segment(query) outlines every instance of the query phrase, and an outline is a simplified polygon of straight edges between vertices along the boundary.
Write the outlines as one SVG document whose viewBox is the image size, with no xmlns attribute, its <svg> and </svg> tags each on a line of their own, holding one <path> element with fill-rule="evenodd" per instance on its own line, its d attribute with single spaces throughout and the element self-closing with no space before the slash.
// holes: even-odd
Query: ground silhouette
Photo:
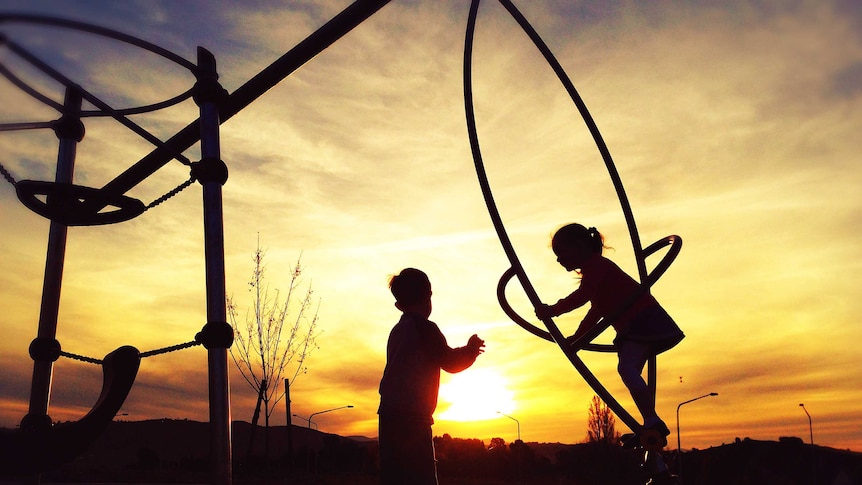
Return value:
<svg viewBox="0 0 862 485">
<path fill-rule="evenodd" d="M 507 443 L 498 438 L 485 442 L 475 439 L 461 439 L 445 435 L 434 439 L 438 457 L 438 472 L 440 485 L 491 485 L 510 484 L 533 485 L 643 485 L 647 478 L 639 466 L 639 454 L 603 443 L 564 444 L 558 443 Z M 160 420 L 113 422 L 102 436 L 73 461 L 42 475 L 42 483 L 209 483 L 209 424 L 192 420 Z M 361 485 L 377 483 L 377 440 L 361 437 L 344 437 L 297 426 L 290 427 L 293 451 L 288 453 L 288 432 L 285 426 L 271 427 L 268 434 L 270 457 L 265 457 L 267 431 L 260 426 L 255 433 L 255 442 L 249 455 L 250 423 L 233 422 L 235 484 L 330 484 Z M 686 485 L 855 485 L 862 484 L 862 454 L 806 444 L 799 438 L 782 438 L 777 441 L 737 440 L 733 443 L 684 453 L 679 457 L 669 451 L 665 456 L 675 469 L 680 466 Z M 0 483 L 19 483 L 18 477 L 5 476 L 0 469 Z"/>
</svg>

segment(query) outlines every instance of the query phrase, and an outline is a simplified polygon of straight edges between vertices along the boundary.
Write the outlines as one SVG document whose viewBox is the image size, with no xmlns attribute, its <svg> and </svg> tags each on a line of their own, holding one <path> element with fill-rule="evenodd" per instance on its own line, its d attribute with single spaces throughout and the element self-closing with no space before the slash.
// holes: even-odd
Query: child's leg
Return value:
<svg viewBox="0 0 862 485">
<path fill-rule="evenodd" d="M 649 357 L 650 347 L 644 343 L 632 340 L 623 340 L 618 343 L 618 355 L 619 359 L 618 370 L 623 382 L 629 390 L 635 403 L 643 418 L 645 427 L 651 427 L 660 421 L 655 410 L 655 398 L 642 376 L 643 369 Z"/>
</svg>

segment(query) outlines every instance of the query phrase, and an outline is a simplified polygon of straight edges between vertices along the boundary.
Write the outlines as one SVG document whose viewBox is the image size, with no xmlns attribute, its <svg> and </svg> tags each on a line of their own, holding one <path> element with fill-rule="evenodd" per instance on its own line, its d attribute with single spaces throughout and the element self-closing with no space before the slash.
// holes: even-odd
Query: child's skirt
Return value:
<svg viewBox="0 0 862 485">
<path fill-rule="evenodd" d="M 652 355 L 656 355 L 672 348 L 682 341 L 685 335 L 666 311 L 659 305 L 653 305 L 641 311 L 630 320 L 627 330 L 623 333 L 618 333 L 614 342 L 617 347 L 622 340 L 633 340 L 646 343 L 650 346 Z"/>
</svg>

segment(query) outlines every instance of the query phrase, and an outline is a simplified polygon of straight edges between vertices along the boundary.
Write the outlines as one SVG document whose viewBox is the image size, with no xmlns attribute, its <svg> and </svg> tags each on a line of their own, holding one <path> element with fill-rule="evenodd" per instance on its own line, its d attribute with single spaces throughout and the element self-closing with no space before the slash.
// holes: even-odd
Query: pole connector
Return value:
<svg viewBox="0 0 862 485">
<path fill-rule="evenodd" d="M 207 349 L 221 348 L 225 349 L 230 348 L 234 340 L 234 329 L 226 322 L 209 322 L 203 328 L 195 337 L 195 341 L 199 342 Z"/>
<path fill-rule="evenodd" d="M 210 157 L 205 157 L 199 161 L 191 163 L 191 177 L 202 184 L 209 182 L 217 182 L 223 186 L 228 178 L 228 169 L 226 163 L 218 158 Z"/>
<path fill-rule="evenodd" d="M 30 356 L 34 361 L 53 362 L 57 361 L 61 354 L 61 345 L 59 341 L 53 338 L 37 337 L 31 343 L 29 347 L 29 352 Z"/>
</svg>

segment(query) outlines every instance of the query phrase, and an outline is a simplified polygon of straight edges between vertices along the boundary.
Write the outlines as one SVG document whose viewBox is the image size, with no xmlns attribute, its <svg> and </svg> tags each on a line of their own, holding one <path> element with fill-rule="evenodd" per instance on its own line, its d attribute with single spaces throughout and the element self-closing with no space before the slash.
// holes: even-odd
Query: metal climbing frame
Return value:
<svg viewBox="0 0 862 485">
<path fill-rule="evenodd" d="M 573 343 L 569 344 L 551 318 L 542 320 L 548 331 L 540 329 L 518 315 L 507 302 L 505 295 L 505 287 L 512 278 L 517 278 L 532 305 L 538 308 L 542 303 L 523 268 L 506 231 L 492 194 L 484 166 L 477 133 L 472 92 L 472 57 L 475 28 L 480 0 L 473 0 L 470 7 L 465 38 L 464 59 L 464 95 L 467 126 L 475 167 L 484 198 L 495 229 L 511 266 L 503 275 L 498 286 L 498 299 L 506 314 L 522 327 L 537 336 L 556 343 L 583 378 L 624 423 L 637 433 L 643 432 L 643 427 L 610 393 L 597 379 L 577 354 L 582 350 L 605 352 L 612 352 L 616 349 L 610 345 L 592 344 L 593 340 L 606 329 L 626 310 L 628 305 L 624 305 L 598 323 L 593 329 Z M 590 113 L 563 69 L 542 39 L 525 18 L 509 0 L 499 0 L 528 36 L 554 71 L 578 109 L 594 140 L 612 180 L 626 220 L 634 250 L 641 283 L 641 292 L 630 297 L 629 302 L 633 302 L 651 287 L 667 269 L 680 251 L 682 240 L 677 236 L 668 236 L 644 249 L 641 244 L 633 214 L 621 181 L 610 154 Z M 650 274 L 646 268 L 646 258 L 667 246 L 671 247 L 660 262 Z M 648 385 L 655 395 L 656 381 L 656 360 L 654 356 L 648 363 Z"/>
<path fill-rule="evenodd" d="M 227 352 L 234 333 L 226 321 L 225 294 L 224 238 L 221 189 L 227 178 L 227 167 L 220 159 L 219 126 L 385 5 L 388 1 L 358 0 L 352 4 L 232 93 L 228 94 L 218 85 L 215 59 L 204 49 L 198 48 L 199 64 L 195 66 L 153 45 L 123 34 L 87 24 L 48 17 L 0 13 L 0 22 L 34 22 L 86 31 L 143 47 L 192 69 L 197 79 L 194 94 L 201 116 L 163 143 L 126 119 L 125 114 L 144 111 L 147 107 L 121 112 L 112 110 L 42 63 L 37 66 L 67 87 L 67 100 L 61 108 L 67 129 L 56 130 L 60 141 L 56 178 L 54 182 L 15 181 L 5 168 L 0 168 L 5 179 L 15 186 L 22 203 L 51 221 L 38 335 L 31 347 L 34 363 L 30 409 L 25 421 L 51 427 L 47 416 L 53 363 L 61 352 L 56 337 L 58 307 L 68 226 L 114 223 L 129 219 L 156 205 L 190 184 L 191 180 L 148 206 L 123 195 L 174 158 L 184 161 L 181 153 L 200 140 L 202 160 L 191 164 L 192 177 L 203 185 L 207 311 L 207 323 L 197 337 L 208 350 L 212 472 L 211 479 L 214 484 L 232 484 L 231 429 Z M 129 128 L 154 144 L 156 148 L 100 189 L 72 185 L 76 145 L 83 137 L 83 125 L 80 121 L 82 96 Z M 41 101 L 48 100 L 20 84 L 4 67 L 2 75 Z M 16 127 L 20 129 L 55 127 L 53 123 Z M 186 93 L 158 106 L 187 98 Z"/>
</svg>

